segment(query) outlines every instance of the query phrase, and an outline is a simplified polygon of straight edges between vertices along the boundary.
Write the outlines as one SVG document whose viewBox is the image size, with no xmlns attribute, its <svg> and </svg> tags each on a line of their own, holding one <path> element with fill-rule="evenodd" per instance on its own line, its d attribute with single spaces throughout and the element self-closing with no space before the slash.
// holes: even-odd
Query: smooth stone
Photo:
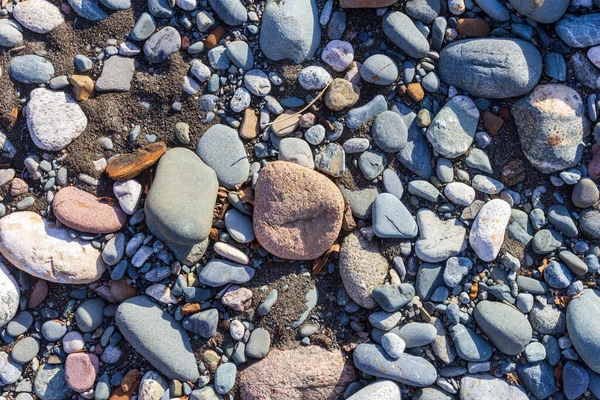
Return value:
<svg viewBox="0 0 600 400">
<path fill-rule="evenodd" d="M 420 209 L 417 213 L 417 222 L 419 229 L 420 235 L 415 245 L 415 252 L 418 258 L 426 262 L 435 263 L 443 261 L 451 257 L 456 256 L 462 252 L 467 248 L 466 231 L 465 226 L 457 219 L 453 218 L 443 221 L 432 211 L 428 209 Z"/>
<path fill-rule="evenodd" d="M 572 201 L 575 206 L 579 208 L 587 208 L 592 206 L 598 201 L 600 194 L 599 190 L 595 183 L 591 179 L 587 178 L 583 178 L 574 185 L 573 190 L 571 196 Z"/>
<path fill-rule="evenodd" d="M 215 372 L 214 379 L 215 388 L 218 393 L 223 395 L 227 393 L 234 387 L 236 380 L 237 368 L 235 363 L 231 362 L 226 363 L 222 364 L 217 368 Z"/>
<path fill-rule="evenodd" d="M 115 320 L 121 333 L 130 344 L 160 372 L 170 379 L 195 382 L 200 377 L 189 339 L 181 324 L 146 296 L 137 296 L 122 302 L 117 309 Z"/>
<path fill-rule="evenodd" d="M 547 213 L 548 221 L 559 231 L 564 235 L 568 237 L 577 237 L 578 231 L 575 223 L 571 217 L 569 212 L 567 208 L 561 205 L 554 205 L 549 208 Z"/>
<path fill-rule="evenodd" d="M 359 158 L 358 163 L 360 169 L 364 176 L 368 180 L 372 180 L 378 177 L 383 171 L 387 164 L 387 158 L 384 153 L 378 151 L 372 150 L 368 150 L 363 152 Z"/>
<path fill-rule="evenodd" d="M 524 365 L 517 363 L 517 370 L 518 376 L 525 387 L 534 396 L 539 399 L 544 399 L 556 392 L 557 388 L 553 374 L 553 369 L 546 361 L 535 363 L 528 363 Z"/>
<path fill-rule="evenodd" d="M 390 169 L 385 169 L 382 174 L 383 184 L 385 191 L 395 196 L 399 199 L 403 197 L 404 189 L 402 183 L 397 173 Z"/>
<path fill-rule="evenodd" d="M 352 63 L 354 59 L 354 50 L 352 46 L 349 42 L 338 40 L 329 41 L 321 54 L 321 59 L 330 66 L 331 66 L 334 71 L 338 72 L 342 72 L 348 68 Z"/>
<path fill-rule="evenodd" d="M 573 274 L 581 276 L 585 275 L 588 271 L 588 267 L 585 262 L 574 254 L 568 251 L 561 251 L 559 254 L 559 258 L 566 264 Z"/>
<path fill-rule="evenodd" d="M 572 67 L 575 78 L 580 83 L 592 89 L 596 90 L 600 89 L 600 73 L 597 67 L 582 53 L 577 53 L 572 55 L 570 65 Z"/>
<path fill-rule="evenodd" d="M 470 205 L 474 201 L 475 197 L 475 190 L 471 187 L 461 182 L 450 182 L 444 189 L 444 195 L 452 202 L 457 205 L 465 207 Z"/>
<path fill-rule="evenodd" d="M 387 104 L 385 97 L 381 95 L 377 95 L 370 101 L 366 104 L 360 107 L 354 108 L 347 113 L 346 120 L 346 126 L 351 129 L 358 129 L 362 124 L 366 122 L 370 119 L 385 111 L 388 109 Z"/>
<path fill-rule="evenodd" d="M 134 25 L 129 36 L 130 40 L 140 41 L 144 41 L 150 37 L 154 33 L 156 29 L 156 22 L 154 18 L 151 13 L 145 12 L 139 16 Z"/>
<path fill-rule="evenodd" d="M 447 260 L 443 275 L 444 281 L 448 287 L 453 288 L 457 286 L 468 273 L 472 267 L 472 262 L 468 258 L 462 257 L 452 257 Z"/>
<path fill-rule="evenodd" d="M 175 14 L 175 10 L 170 6 L 170 2 L 167 0 L 148 0 L 147 3 L 148 9 L 153 16 L 157 18 L 170 18 Z"/>
<path fill-rule="evenodd" d="M 429 300 L 437 288 L 444 284 L 443 275 L 443 270 L 442 265 L 438 264 L 424 263 L 419 266 L 416 276 L 416 282 L 415 286 L 416 294 L 424 301 Z"/>
<path fill-rule="evenodd" d="M 244 84 L 246 88 L 250 93 L 254 95 L 263 97 L 269 94 L 271 90 L 271 84 L 267 75 L 263 71 L 256 69 L 253 70 L 249 70 L 244 76 Z M 279 115 L 282 111 L 282 108 L 279 104 L 278 111 Z M 227 54 L 229 54 L 229 50 L 227 50 Z M 229 49 L 231 45 L 226 48 Z"/>
<path fill-rule="evenodd" d="M 414 219 L 408 210 L 398 198 L 388 193 L 383 193 L 378 195 L 373 203 L 373 216 L 372 221 L 373 231 L 379 238 L 395 238 L 408 239 L 416 237 L 418 233 L 417 225 Z"/>
<path fill-rule="evenodd" d="M 68 230 L 64 228 L 58 228 L 54 223 L 42 218 L 39 214 L 27 211 L 13 213 L 0 219 L 0 252 L 16 267 L 34 276 L 51 282 L 71 284 L 84 284 L 93 282 L 99 279 L 105 271 L 105 266 L 102 260 L 100 251 L 94 248 L 90 242 L 72 238 Z"/>
<path fill-rule="evenodd" d="M 133 215 L 136 211 L 138 207 L 142 192 L 142 186 L 136 179 L 131 179 L 126 181 L 116 182 L 113 185 L 113 192 L 117 198 L 121 208 L 127 215 Z"/>
<path fill-rule="evenodd" d="M 69 95 L 63 92 L 57 92 L 41 88 L 32 90 L 30 94 L 30 99 L 26 107 L 26 112 L 27 126 L 31 137 L 35 145 L 41 149 L 51 151 L 59 151 L 63 149 L 84 132 L 87 126 L 87 117 L 74 99 Z"/>
<path fill-rule="evenodd" d="M 489 360 L 491 358 L 493 350 L 491 345 L 482 337 L 474 332 L 469 328 L 459 323 L 451 326 L 449 330 L 451 336 L 458 355 L 463 360 L 470 362 L 481 362 Z"/>
<path fill-rule="evenodd" d="M 103 311 L 106 304 L 100 299 L 90 299 L 82 303 L 75 312 L 75 316 L 79 330 L 83 332 L 91 332 L 97 329 L 103 322 L 104 318 Z"/>
<path fill-rule="evenodd" d="M 585 107 L 579 94 L 574 90 L 566 86 L 558 84 L 538 85 L 528 96 L 515 103 L 512 110 L 516 122 L 522 150 L 533 166 L 541 172 L 547 174 L 575 166 L 580 160 L 583 150 L 583 137 L 588 133 L 589 123 L 584 116 Z"/>
<path fill-rule="evenodd" d="M 384 111 L 375 118 L 372 127 L 372 134 L 376 145 L 385 152 L 390 153 L 395 153 L 402 149 L 406 143 L 408 136 L 408 130 L 405 125 L 403 119 L 398 114 L 391 111 Z"/>
<path fill-rule="evenodd" d="M 422 21 L 426 24 L 431 24 L 440 13 L 441 9 L 440 1 L 436 0 L 411 0 L 406 3 L 405 7 L 405 11 L 408 16 L 414 19 Z"/>
<path fill-rule="evenodd" d="M 143 49 L 147 60 L 151 63 L 156 64 L 164 61 L 181 48 L 181 37 L 178 31 L 174 28 L 170 26 L 167 26 L 155 33 L 144 43 Z"/>
<path fill-rule="evenodd" d="M 446 104 L 435 117 L 427 130 L 427 138 L 432 145 L 434 151 L 443 156 L 450 159 L 455 158 L 465 153 L 472 143 L 476 131 L 479 118 L 479 112 L 474 102 L 468 96 L 455 96 Z"/>
<path fill-rule="evenodd" d="M 398 336 L 403 339 L 406 344 L 406 348 L 415 348 L 428 345 L 434 341 L 437 336 L 437 330 L 432 324 L 420 322 L 411 322 L 401 326 L 397 333 Z"/>
<path fill-rule="evenodd" d="M 266 57 L 274 61 L 288 59 L 297 64 L 313 57 L 319 45 L 321 36 L 321 28 L 318 22 L 318 8 L 315 0 L 299 0 L 291 2 L 279 2 L 275 0 L 267 0 L 262 17 L 260 33 L 260 46 L 263 53 Z"/>
<path fill-rule="evenodd" d="M 454 400 L 454 396 L 442 390 L 434 387 L 430 387 L 428 388 L 420 388 L 415 391 L 412 397 L 412 400 Z"/>
<path fill-rule="evenodd" d="M 246 71 L 250 71 L 254 65 L 254 58 L 252 52 L 250 48 L 246 42 L 241 40 L 231 42 L 226 48 L 226 51 L 229 58 L 237 67 L 242 69 Z"/>
<path fill-rule="evenodd" d="M 532 328 L 525 315 L 520 312 L 516 309 L 503 303 L 487 301 L 481 301 L 476 305 L 474 314 L 475 320 L 478 326 L 501 352 L 508 355 L 516 355 L 522 352 L 526 345 L 530 342 L 532 335 Z"/>
<path fill-rule="evenodd" d="M 503 3 L 497 0 L 475 0 L 475 3 L 488 15 L 492 18 L 496 20 L 502 22 L 510 20 L 510 12 Z"/>
<path fill-rule="evenodd" d="M 580 48 L 594 46 L 600 43 L 600 13 L 592 13 L 579 16 L 568 14 L 558 22 L 555 24 L 555 30 L 560 39 L 566 43 L 569 47 Z"/>
<path fill-rule="evenodd" d="M 524 16 L 543 24 L 550 24 L 559 20 L 565 13 L 569 5 L 569 1 L 565 0 L 546 2 L 540 4 L 536 4 L 526 0 L 509 0 L 510 4 L 514 7 L 515 10 Z M 560 35 L 558 31 L 558 25 L 557 28 L 557 33 Z"/>
<path fill-rule="evenodd" d="M 591 238 L 600 238 L 600 213 L 593 208 L 585 210 L 581 212 L 579 221 L 581 230 L 584 235 Z"/>
<path fill-rule="evenodd" d="M 213 259 L 204 266 L 198 275 L 199 283 L 213 287 L 220 287 L 230 283 L 239 284 L 244 284 L 253 278 L 255 270 L 249 267 L 224 260 Z"/>
<path fill-rule="evenodd" d="M 565 312 L 550 304 L 544 305 L 536 302 L 528 315 L 531 325 L 536 332 L 546 335 L 546 334 L 555 335 L 560 335 L 566 330 L 565 319 Z"/>
<path fill-rule="evenodd" d="M 17 282 L 6 265 L 0 262 L 0 327 L 4 326 L 10 322 L 16 314 L 19 306 L 20 292 Z"/>
<path fill-rule="evenodd" d="M 50 320 L 45 322 L 42 326 L 41 330 L 42 334 L 47 341 L 54 342 L 60 340 L 67 332 L 67 326 L 63 323 L 56 320 Z"/>
<path fill-rule="evenodd" d="M 67 356 L 65 363 L 65 379 L 70 388 L 79 393 L 83 393 L 92 388 L 98 372 L 100 363 L 96 355 L 85 353 L 72 353 Z"/>
<path fill-rule="evenodd" d="M 159 400 L 164 393 L 168 390 L 169 386 L 167 382 L 158 372 L 150 370 L 151 371 L 146 372 L 141 379 L 138 392 L 138 400 Z"/>
<path fill-rule="evenodd" d="M 4 47 L 11 48 L 17 46 L 23 42 L 22 29 L 19 24 L 11 20 L 0 20 L 0 47 Z"/>
<path fill-rule="evenodd" d="M 216 175 L 212 169 L 207 166 L 190 150 L 183 148 L 173 148 L 166 153 L 159 162 L 153 183 L 146 199 L 144 209 L 147 219 L 160 234 L 174 243 L 184 245 L 194 245 L 204 241 L 208 236 L 212 225 L 213 211 L 217 196 L 218 184 Z"/>
<path fill-rule="evenodd" d="M 108 14 L 101 8 L 97 0 L 68 0 L 69 4 L 78 15 L 87 20 L 96 22 L 108 18 Z"/>
<path fill-rule="evenodd" d="M 368 188 L 357 190 L 351 190 L 347 189 L 341 184 L 339 188 L 346 203 L 350 208 L 354 216 L 360 219 L 366 219 L 371 216 L 373 203 L 379 194 L 379 189 L 375 188 Z"/>
<path fill-rule="evenodd" d="M 376 54 L 366 59 L 360 69 L 360 74 L 363 80 L 373 84 L 384 86 L 392 84 L 398 77 L 398 68 L 392 59 L 386 55 Z"/>
<path fill-rule="evenodd" d="M 429 146 L 417 123 L 417 114 L 412 111 L 408 106 L 400 103 L 395 103 L 391 110 L 400 114 L 408 128 L 408 139 L 406 144 L 397 155 L 397 159 L 408 169 L 423 179 L 429 179 L 433 173 L 433 169 L 431 164 L 432 156 Z"/>
<path fill-rule="evenodd" d="M 195 334 L 207 339 L 212 337 L 216 333 L 219 320 L 218 309 L 212 308 L 197 313 L 185 318 L 182 325 L 185 329 Z"/>
<path fill-rule="evenodd" d="M 401 399 L 401 394 L 399 386 L 395 382 L 388 380 L 378 380 L 361 389 L 348 398 L 348 400 L 384 400 Z"/>
<path fill-rule="evenodd" d="M 600 291 L 589 289 L 585 289 L 581 295 L 572 299 L 567 307 L 566 318 L 567 328 L 569 335 L 574 347 L 578 354 L 588 367 L 596 373 L 600 373 L 600 343 L 597 339 L 600 326 L 598 319 L 589 317 L 592 315 L 597 315 L 600 310 Z"/>
<path fill-rule="evenodd" d="M 344 240 L 341 247 L 339 259 L 340 274 L 344 287 L 351 298 L 362 307 L 369 309 L 375 308 L 376 303 L 372 295 L 373 290 L 377 287 L 383 284 L 388 272 L 388 262 L 380 253 L 377 241 L 369 241 L 356 230 L 348 235 Z"/>
<path fill-rule="evenodd" d="M 469 242 L 472 248 L 480 259 L 486 262 L 489 262 L 495 259 L 499 252 L 504 240 L 504 233 L 511 216 L 511 206 L 503 200 L 499 199 L 495 199 L 486 203 L 481 209 L 476 217 L 469 235 Z"/>
<path fill-rule="evenodd" d="M 248 14 L 245 7 L 240 0 L 209 0 L 211 7 L 215 12 L 227 25 L 232 26 L 238 26 L 246 23 L 248 18 Z"/>
<path fill-rule="evenodd" d="M 231 237 L 236 241 L 240 243 L 251 243 L 255 238 L 254 231 L 253 233 L 252 219 L 235 209 L 229 209 L 226 213 L 224 218 L 227 230 Z"/>
<path fill-rule="evenodd" d="M 542 282 L 536 279 L 528 277 L 522 276 L 517 276 L 516 280 L 519 290 L 533 294 L 537 295 L 540 294 L 545 294 L 547 291 L 547 286 Z"/>
<path fill-rule="evenodd" d="M 333 79 L 327 70 L 321 67 L 317 66 L 310 66 L 301 70 L 298 76 L 298 81 L 300 85 L 304 90 L 311 91 L 320 90 L 326 87 L 328 83 Z"/>
<path fill-rule="evenodd" d="M 131 0 L 100 0 L 101 3 L 106 7 L 112 10 L 125 10 L 131 7 Z"/>
<path fill-rule="evenodd" d="M 245 349 L 245 354 L 249 357 L 253 358 L 258 359 L 266 357 L 269 352 L 271 344 L 271 340 L 269 332 L 263 328 L 257 328 L 251 333 Z"/>
<path fill-rule="evenodd" d="M 211 168 L 215 171 L 220 185 L 231 189 L 247 180 L 249 172 L 249 163 L 243 143 L 239 137 L 237 131 L 225 125 L 214 125 L 205 132 L 199 141 L 195 151 L 201 159 Z"/>
<path fill-rule="evenodd" d="M 135 60 L 131 58 L 119 56 L 113 56 L 104 62 L 102 72 L 95 84 L 95 89 L 100 92 L 114 91 L 119 92 L 125 92 L 130 90 L 131 86 L 131 82 L 135 69 Z"/>
<path fill-rule="evenodd" d="M 499 99 L 520 96 L 530 91 L 539 81 L 542 70 L 542 59 L 538 50 L 530 43 L 519 39 L 497 38 L 485 38 L 461 40 L 450 44 L 441 51 L 439 65 L 437 71 L 443 82 L 469 92 L 472 96 Z"/>
<path fill-rule="evenodd" d="M 312 151 L 308 143 L 302 139 L 288 137 L 282 139 L 279 145 L 279 151 L 278 160 L 292 162 L 310 169 L 314 169 L 315 166 Z"/>
<path fill-rule="evenodd" d="M 58 7 L 46 0 L 26 0 L 16 4 L 13 9 L 13 17 L 25 28 L 37 33 L 44 34 L 50 32 L 64 22 L 64 18 Z"/>
<path fill-rule="evenodd" d="M 381 285 L 374 288 L 371 295 L 375 302 L 388 312 L 393 312 L 400 309 L 411 302 L 416 294 L 412 285 L 405 283 L 403 284 Z"/>
<path fill-rule="evenodd" d="M 468 375 L 463 377 L 460 381 L 460 396 L 461 400 L 488 400 L 491 393 L 495 400 L 526 400 L 530 398 L 526 394 L 519 386 L 511 386 L 503 379 L 496 378 L 487 374 L 481 374 L 479 375 Z"/>
<path fill-rule="evenodd" d="M 384 17 L 382 23 L 383 31 L 387 38 L 395 44 L 399 48 L 410 57 L 419 59 L 427 55 L 429 49 L 429 45 L 426 38 L 422 35 L 413 22 L 408 16 L 400 12 L 396 11 L 388 14 Z"/>
<path fill-rule="evenodd" d="M 564 385 L 563 389 L 567 399 L 575 399 L 584 394 L 588 388 L 590 381 L 589 373 L 579 364 L 572 361 L 568 361 L 563 368 L 563 379 Z"/>
<path fill-rule="evenodd" d="M 61 400 L 71 398 L 72 390 L 69 386 L 66 380 L 64 365 L 56 365 L 44 364 L 38 370 L 33 383 L 33 392 L 40 398 L 44 400 Z"/>
<path fill-rule="evenodd" d="M 394 360 L 386 354 L 382 347 L 374 344 L 361 343 L 355 349 L 353 355 L 354 364 L 360 370 L 368 374 L 406 384 L 411 386 L 420 387 L 430 386 L 437 379 L 437 373 L 434 366 L 423 358 L 404 353 L 399 358 Z"/>
<path fill-rule="evenodd" d="M 38 341 L 32 337 L 25 337 L 17 342 L 12 349 L 11 354 L 11 358 L 19 364 L 24 365 L 31 361 L 35 357 L 36 357 L 40 349 L 40 345 Z"/>
<path fill-rule="evenodd" d="M 408 192 L 413 195 L 433 203 L 436 203 L 439 199 L 441 195 L 437 188 L 427 181 L 423 180 L 412 180 L 408 185 Z"/>
</svg>

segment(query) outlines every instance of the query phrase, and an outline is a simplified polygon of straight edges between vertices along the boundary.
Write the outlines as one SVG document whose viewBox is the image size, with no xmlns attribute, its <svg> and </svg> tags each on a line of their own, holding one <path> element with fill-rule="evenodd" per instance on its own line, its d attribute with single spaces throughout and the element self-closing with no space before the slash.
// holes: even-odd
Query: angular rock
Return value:
<svg viewBox="0 0 600 400">
<path fill-rule="evenodd" d="M 443 261 L 459 254 L 467 248 L 466 229 L 462 223 L 457 219 L 452 218 L 447 220 L 442 220 L 432 211 L 428 209 L 420 209 L 417 213 L 417 223 L 419 227 L 420 235 L 415 245 L 415 251 L 418 258 L 426 262 L 435 263 Z"/>
<path fill-rule="evenodd" d="M 167 150 L 166 145 L 163 142 L 153 143 L 137 150 L 130 154 L 121 154 L 110 159 L 105 171 L 110 179 L 117 181 L 125 181 L 135 177 L 143 171 L 156 163 L 159 159 Z"/>
</svg>

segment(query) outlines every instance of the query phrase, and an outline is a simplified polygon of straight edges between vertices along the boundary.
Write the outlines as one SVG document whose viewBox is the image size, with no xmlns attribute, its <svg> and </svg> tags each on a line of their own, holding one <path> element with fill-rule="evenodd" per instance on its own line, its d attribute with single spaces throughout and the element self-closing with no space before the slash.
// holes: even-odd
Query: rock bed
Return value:
<svg viewBox="0 0 600 400">
<path fill-rule="evenodd" d="M 128 0 L 2 1 L 0 12 L 0 145 L 3 159 L 0 171 L 0 382 L 5 399 L 244 399 L 453 399 L 600 398 L 599 292 L 600 214 L 597 208 L 600 155 L 598 118 L 600 79 L 600 5 L 596 0 L 552 1 L 533 8 L 525 1 L 318 0 L 189 0 L 133 2 Z"/>
</svg>

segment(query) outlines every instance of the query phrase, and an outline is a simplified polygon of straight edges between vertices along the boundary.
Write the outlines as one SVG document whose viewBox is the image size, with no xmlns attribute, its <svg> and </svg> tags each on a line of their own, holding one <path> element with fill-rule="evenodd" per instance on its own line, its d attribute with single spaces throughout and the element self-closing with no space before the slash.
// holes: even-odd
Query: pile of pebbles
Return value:
<svg viewBox="0 0 600 400">
<path fill-rule="evenodd" d="M 77 74 L 57 76 L 47 51 L 57 51 L 52 30 L 74 28 L 81 21 L 103 23 L 131 11 L 130 0 L 4 1 L 0 10 L 0 78 L 18 83 L 20 104 L 9 117 L 25 120 L 24 133 L 1 119 L 0 220 L 0 399 L 235 399 L 456 399 L 600 399 L 599 189 L 600 163 L 600 7 L 598 0 L 554 0 L 535 6 L 520 0 L 326 0 L 148 0 L 125 36 L 118 32 L 104 45 L 61 56 L 72 60 Z M 180 85 L 182 96 L 170 100 L 163 112 L 183 117 L 191 104 L 200 104 L 196 127 L 182 121 L 174 127 L 174 141 L 137 121 L 121 121 L 129 150 L 109 157 L 124 132 L 106 132 L 86 145 L 107 156 L 91 161 L 94 176 L 69 169 L 80 156 L 69 147 L 85 139 L 95 98 L 130 92 L 139 74 L 156 74 L 181 54 L 190 68 Z M 197 141 L 189 130 L 197 127 L 202 133 Z M 112 196 L 95 195 L 104 187 Z"/>
</svg>

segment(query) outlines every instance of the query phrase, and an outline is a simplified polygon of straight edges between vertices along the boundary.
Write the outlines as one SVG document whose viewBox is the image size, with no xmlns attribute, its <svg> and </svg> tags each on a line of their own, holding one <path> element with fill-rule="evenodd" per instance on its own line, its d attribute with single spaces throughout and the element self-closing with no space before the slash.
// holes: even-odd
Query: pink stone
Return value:
<svg viewBox="0 0 600 400">
<path fill-rule="evenodd" d="M 315 114 L 308 112 L 310 113 L 303 114 L 300 118 L 299 125 L 304 128 L 309 128 L 315 125 L 317 118 Z"/>
<path fill-rule="evenodd" d="M 48 282 L 42 279 L 39 279 L 36 283 L 30 295 L 28 303 L 28 308 L 35 308 L 39 305 L 44 301 L 48 294 Z"/>
<path fill-rule="evenodd" d="M 322 53 L 322 60 L 332 67 L 333 71 L 341 72 L 347 69 L 354 60 L 354 51 L 352 46 L 349 42 L 338 40 L 332 40 L 327 44 Z"/>
<path fill-rule="evenodd" d="M 93 386 L 99 367 L 99 361 L 97 356 L 93 354 L 83 353 L 74 353 L 68 355 L 65 362 L 65 377 L 68 384 L 73 390 L 80 393 L 89 390 Z"/>
<path fill-rule="evenodd" d="M 353 62 L 350 68 L 346 73 L 344 79 L 350 82 L 354 85 L 358 87 L 362 86 L 361 85 L 361 82 L 360 69 L 362 66 L 362 64 L 358 62 Z"/>
<path fill-rule="evenodd" d="M 343 393 L 347 385 L 356 379 L 355 371 L 349 362 L 348 363 L 340 350 L 329 351 L 317 346 L 309 346 L 282 351 L 276 348 L 271 349 L 267 357 L 243 370 L 239 375 L 239 390 L 242 399 L 263 400 L 285 400 L 322 399 L 332 399 L 343 398 Z"/>
<path fill-rule="evenodd" d="M 82 190 L 72 187 L 66 187 L 58 191 L 53 201 L 53 210 L 56 217 L 59 221 L 68 227 L 81 232 L 90 233 L 109 233 L 121 230 L 127 221 L 127 215 L 120 209 L 116 200 L 108 202 L 104 199 L 99 199 L 95 196 Z"/>
<path fill-rule="evenodd" d="M 590 177 L 594 180 L 600 179 L 600 145 L 596 143 L 592 147 L 592 158 L 588 166 L 588 173 Z"/>
<path fill-rule="evenodd" d="M 241 287 L 234 285 L 232 285 L 223 296 L 221 300 L 222 304 L 236 311 L 243 312 L 247 310 L 251 307 L 252 301 L 252 291 L 246 288 Z"/>
</svg>

